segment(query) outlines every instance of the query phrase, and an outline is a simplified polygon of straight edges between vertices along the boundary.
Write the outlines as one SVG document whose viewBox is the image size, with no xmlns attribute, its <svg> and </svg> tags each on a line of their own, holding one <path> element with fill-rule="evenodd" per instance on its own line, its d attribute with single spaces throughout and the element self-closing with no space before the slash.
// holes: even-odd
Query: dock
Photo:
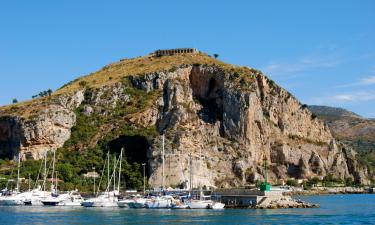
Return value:
<svg viewBox="0 0 375 225">
<path fill-rule="evenodd" d="M 260 209 L 291 208 L 309 208 L 320 207 L 316 204 L 311 204 L 303 201 L 294 199 L 290 196 L 284 195 L 282 191 L 271 190 L 261 191 L 257 189 L 220 189 L 215 191 L 211 194 L 219 200 L 226 205 L 225 208 L 256 208 Z"/>
</svg>

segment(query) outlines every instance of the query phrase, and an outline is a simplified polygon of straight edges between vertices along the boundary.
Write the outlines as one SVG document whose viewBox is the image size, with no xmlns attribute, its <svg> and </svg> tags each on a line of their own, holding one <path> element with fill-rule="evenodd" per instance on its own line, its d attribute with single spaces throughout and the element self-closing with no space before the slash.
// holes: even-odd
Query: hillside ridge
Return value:
<svg viewBox="0 0 375 225">
<path fill-rule="evenodd" d="M 258 182 L 264 179 L 263 163 L 266 158 L 270 166 L 268 177 L 274 184 L 290 179 L 311 179 L 315 177 L 325 177 L 344 181 L 349 179 L 358 183 L 368 183 L 368 169 L 357 162 L 356 153 L 349 147 L 335 140 L 328 127 L 293 96 L 259 71 L 251 68 L 226 64 L 203 53 L 155 57 L 151 55 L 119 61 L 104 67 L 98 71 L 77 79 L 65 85 L 49 96 L 0 108 L 0 157 L 11 158 L 19 152 L 23 160 L 37 160 L 42 158 L 45 151 L 57 150 L 60 166 L 66 170 L 74 170 L 73 177 L 64 181 L 70 185 L 82 185 L 79 178 L 93 167 L 102 168 L 105 155 L 108 150 L 115 155 L 119 153 L 121 148 L 125 148 L 128 171 L 126 177 L 131 185 L 137 188 L 141 183 L 141 164 L 147 161 L 147 173 L 149 184 L 154 187 L 161 186 L 161 134 L 165 132 L 166 162 L 167 167 L 165 176 L 166 186 L 183 186 L 190 182 L 195 186 L 202 185 L 209 187 L 236 187 Z M 189 173 L 194 173 L 194 180 L 189 180 Z"/>
</svg>

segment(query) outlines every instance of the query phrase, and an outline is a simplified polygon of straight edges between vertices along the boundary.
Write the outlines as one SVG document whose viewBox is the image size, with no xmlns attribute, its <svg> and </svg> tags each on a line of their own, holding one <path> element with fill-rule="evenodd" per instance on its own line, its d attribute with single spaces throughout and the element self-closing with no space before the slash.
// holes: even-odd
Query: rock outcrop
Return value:
<svg viewBox="0 0 375 225">
<path fill-rule="evenodd" d="M 248 68 L 232 66 L 221 63 L 214 64 L 182 63 L 172 68 L 124 75 L 135 88 L 146 93 L 155 93 L 153 102 L 145 107 L 139 107 L 139 111 L 131 110 L 123 115 L 129 125 L 135 127 L 154 127 L 159 134 L 165 133 L 165 186 L 180 185 L 226 187 L 243 186 L 250 182 L 264 179 L 263 162 L 267 161 L 269 169 L 268 177 L 274 183 L 291 178 L 308 178 L 330 174 L 341 179 L 350 178 L 363 183 L 367 182 L 367 172 L 357 164 L 355 153 L 336 142 L 327 126 L 290 94 L 258 71 Z M 98 115 L 104 118 L 111 118 L 120 105 L 124 108 L 133 106 L 140 100 L 136 93 L 127 93 L 127 87 L 123 82 L 115 81 L 111 78 L 107 79 L 112 83 L 89 87 L 84 83 L 80 82 L 81 87 L 73 83 L 79 89 L 69 94 L 58 95 L 30 118 L 15 114 L 0 116 L 0 142 L 2 155 L 9 157 L 20 151 L 23 159 L 30 158 L 39 159 L 45 150 L 53 150 L 61 147 L 70 136 L 71 129 L 75 124 L 77 108 L 86 116 Z M 150 176 L 149 181 L 152 186 L 162 186 L 161 136 L 148 136 L 147 158 Z M 104 128 L 115 130 L 120 126 L 115 121 L 111 121 L 108 126 L 104 126 L 94 138 L 94 144 L 106 135 Z M 93 79 L 102 79 L 106 71 L 124 71 L 120 63 L 111 67 L 107 67 L 98 73 L 101 77 Z M 157 59 L 147 58 L 138 68 L 144 67 L 144 63 L 155 66 Z M 131 153 L 132 148 L 128 146 L 127 151 Z M 212 60 L 205 56 L 204 60 Z"/>
<path fill-rule="evenodd" d="M 132 78 L 134 84 L 140 89 L 147 91 L 155 89 L 163 89 L 163 105 L 159 110 L 157 126 L 160 133 L 165 132 L 171 143 L 167 143 L 167 149 L 174 154 L 166 157 L 166 164 L 170 166 L 166 169 L 167 184 L 183 183 L 193 173 L 193 185 L 219 186 L 224 187 L 244 185 L 247 181 L 253 182 L 257 179 L 262 179 L 263 170 L 262 165 L 265 157 L 272 168 L 269 174 L 270 179 L 274 181 L 291 177 L 302 178 L 332 174 L 341 179 L 351 177 L 366 183 L 366 172 L 360 173 L 358 165 L 351 165 L 353 155 L 348 156 L 348 150 L 338 147 L 327 126 L 321 121 L 316 118 L 289 93 L 261 74 L 253 74 L 255 78 L 242 88 L 238 87 L 235 81 L 236 75 L 213 66 L 188 66 L 167 74 L 163 73 L 154 73 Z M 159 143 L 152 147 L 153 157 L 150 161 L 154 171 L 151 181 L 154 185 L 161 184 L 160 161 L 155 160 L 160 154 L 160 147 Z M 189 168 L 189 154 L 193 156 L 192 172 Z"/>
</svg>

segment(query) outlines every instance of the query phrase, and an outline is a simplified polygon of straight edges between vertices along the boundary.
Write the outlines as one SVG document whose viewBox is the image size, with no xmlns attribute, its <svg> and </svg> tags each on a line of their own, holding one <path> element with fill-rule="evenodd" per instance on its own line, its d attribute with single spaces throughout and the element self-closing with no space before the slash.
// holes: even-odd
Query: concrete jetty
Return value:
<svg viewBox="0 0 375 225">
<path fill-rule="evenodd" d="M 319 207 L 319 205 L 315 204 L 308 203 L 297 199 L 293 199 L 291 196 L 285 195 L 283 191 L 277 190 L 273 190 L 261 191 L 257 189 L 220 189 L 222 190 L 217 190 L 212 193 L 212 196 L 215 196 L 220 199 L 220 201 L 226 205 L 225 208 L 245 208 L 266 209 L 289 208 L 310 208 Z"/>
</svg>

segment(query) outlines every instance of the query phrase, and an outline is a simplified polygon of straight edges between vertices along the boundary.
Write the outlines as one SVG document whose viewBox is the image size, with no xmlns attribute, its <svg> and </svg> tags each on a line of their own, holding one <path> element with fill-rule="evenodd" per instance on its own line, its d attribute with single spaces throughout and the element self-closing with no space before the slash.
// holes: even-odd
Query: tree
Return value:
<svg viewBox="0 0 375 225">
<path fill-rule="evenodd" d="M 220 55 L 216 53 L 212 55 L 215 57 L 213 58 L 217 59 L 219 56 Z"/>
<path fill-rule="evenodd" d="M 292 179 L 288 179 L 290 180 L 287 180 L 286 184 L 289 186 L 297 186 L 297 184 L 296 180 Z"/>
<path fill-rule="evenodd" d="M 14 104 L 18 103 L 18 100 L 15 98 L 13 98 L 12 103 Z"/>
<path fill-rule="evenodd" d="M 51 88 L 50 90 L 49 88 L 47 91 L 48 96 L 51 96 L 52 92 Z"/>
<path fill-rule="evenodd" d="M 79 82 L 79 86 L 84 87 L 87 85 L 87 82 L 83 80 Z"/>
</svg>

